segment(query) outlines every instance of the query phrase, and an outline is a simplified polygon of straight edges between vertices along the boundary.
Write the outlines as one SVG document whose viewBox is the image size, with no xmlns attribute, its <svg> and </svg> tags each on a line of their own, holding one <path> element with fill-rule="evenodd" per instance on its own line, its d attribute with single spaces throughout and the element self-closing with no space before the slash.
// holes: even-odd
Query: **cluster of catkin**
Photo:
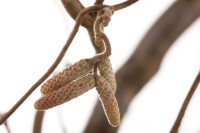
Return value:
<svg viewBox="0 0 200 133">
<path fill-rule="evenodd" d="M 118 105 L 117 101 L 115 97 L 116 87 L 116 82 L 111 63 L 108 57 L 111 53 L 111 49 L 109 41 L 106 35 L 102 31 L 102 26 L 107 26 L 113 13 L 111 8 L 104 8 L 97 13 L 97 17 L 94 25 L 95 41 L 97 46 L 104 44 L 105 46 L 105 50 L 104 52 L 93 57 L 88 59 L 83 59 L 68 67 L 61 72 L 55 75 L 44 83 L 41 87 L 41 93 L 44 95 L 40 99 L 36 101 L 34 105 L 35 109 L 40 110 L 44 110 L 60 105 L 73 99 L 81 95 L 86 92 L 95 87 L 99 95 L 99 98 L 102 104 L 105 113 L 109 123 L 113 126 L 118 126 L 120 123 L 120 114 Z"/>
</svg>

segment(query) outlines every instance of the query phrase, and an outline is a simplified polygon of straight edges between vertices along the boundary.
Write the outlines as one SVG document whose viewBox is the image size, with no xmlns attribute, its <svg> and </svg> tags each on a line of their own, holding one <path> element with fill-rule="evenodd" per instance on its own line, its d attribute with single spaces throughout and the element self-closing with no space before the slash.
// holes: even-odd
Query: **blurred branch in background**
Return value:
<svg viewBox="0 0 200 133">
<path fill-rule="evenodd" d="M 120 68 L 116 74 L 116 78 L 118 87 L 117 92 L 117 98 L 119 102 L 121 117 L 122 119 L 126 112 L 128 107 L 130 103 L 136 95 L 142 88 L 157 72 L 159 68 L 164 56 L 169 49 L 177 38 L 199 17 L 200 13 L 200 0 L 178 0 L 163 14 L 151 28 L 144 37 L 139 44 L 137 48 L 127 62 Z M 116 133 L 119 128 L 110 127 L 105 118 L 100 102 L 98 102 L 95 107 L 87 126 L 84 132 L 87 133 L 91 132 L 100 133 Z"/>
<path fill-rule="evenodd" d="M 200 72 L 199 72 L 192 85 L 190 91 L 189 91 L 187 96 L 178 115 L 176 120 L 170 132 L 171 133 L 177 133 L 179 129 L 182 119 L 184 116 L 186 110 L 190 102 L 191 98 L 192 98 L 194 93 L 198 86 L 200 81 Z"/>
</svg>

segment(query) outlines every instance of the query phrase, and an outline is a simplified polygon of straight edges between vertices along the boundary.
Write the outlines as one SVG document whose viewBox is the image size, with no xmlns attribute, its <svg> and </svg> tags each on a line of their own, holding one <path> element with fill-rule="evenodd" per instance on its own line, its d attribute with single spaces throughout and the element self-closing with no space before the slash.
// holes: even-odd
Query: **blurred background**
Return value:
<svg viewBox="0 0 200 133">
<path fill-rule="evenodd" d="M 10 109 L 22 96 L 46 71 L 54 61 L 67 39 L 74 25 L 74 21 L 67 13 L 59 0 L 0 0 L 0 82 L 0 112 L 3 113 Z M 200 20 L 198 19 L 177 39 L 166 55 L 157 74 L 147 83 L 139 94 L 134 98 L 125 115 L 119 128 L 118 133 L 168 133 L 172 126 L 183 102 L 196 76 L 200 69 L 200 40 L 199 36 L 200 26 Z M 154 23 L 175 0 L 166 0 L 161 2 L 158 0 L 142 0 L 125 9 L 115 12 L 108 27 L 105 28 L 105 32 L 109 38 L 112 45 L 112 54 L 110 58 L 115 72 L 117 71 L 134 51 L 137 45 L 148 30 Z M 81 133 L 84 129 L 98 99 L 97 91 L 93 88 L 92 90 L 73 100 L 60 106 L 48 110 L 44 117 L 42 133 L 52 132 L 63 133 L 63 126 L 67 133 Z M 33 104 L 41 95 L 38 88 L 18 109 L 8 120 L 9 127 L 12 133 L 31 133 L 33 125 L 35 111 Z M 81 27 L 60 65 L 57 68 L 54 73 L 60 71 L 68 64 L 72 64 L 81 59 L 91 57 L 95 55 L 95 51 L 90 41 L 86 30 Z M 200 86 L 199 86 L 188 108 L 180 128 L 180 133 L 200 133 Z M 94 1 L 81 0 L 85 7 L 93 5 Z M 123 1 L 121 0 L 115 0 L 114 2 L 105 0 L 105 4 L 112 5 Z M 0 125 L 0 133 L 6 133 L 5 127 Z"/>
</svg>

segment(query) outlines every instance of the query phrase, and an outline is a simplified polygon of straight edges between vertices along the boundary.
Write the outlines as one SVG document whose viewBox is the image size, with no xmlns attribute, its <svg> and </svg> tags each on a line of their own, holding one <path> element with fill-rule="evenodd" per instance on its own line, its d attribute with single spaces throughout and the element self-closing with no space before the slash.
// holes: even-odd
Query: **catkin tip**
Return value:
<svg viewBox="0 0 200 133">
<path fill-rule="evenodd" d="M 34 104 L 34 108 L 37 110 L 41 110 L 40 105 L 41 105 L 38 99 Z"/>
</svg>

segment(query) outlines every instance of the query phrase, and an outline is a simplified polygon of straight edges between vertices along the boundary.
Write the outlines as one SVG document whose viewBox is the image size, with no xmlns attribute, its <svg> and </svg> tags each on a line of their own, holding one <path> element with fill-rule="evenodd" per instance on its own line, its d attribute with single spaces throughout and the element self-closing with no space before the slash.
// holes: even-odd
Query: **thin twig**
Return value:
<svg viewBox="0 0 200 133">
<path fill-rule="evenodd" d="M 97 13 L 97 18 L 95 22 L 94 21 L 94 25 L 95 41 L 96 45 L 100 46 L 104 44 L 105 50 L 101 55 L 106 55 L 106 57 L 110 56 L 111 54 L 111 45 L 108 38 L 105 33 L 101 30 L 102 28 L 101 26 L 104 21 L 107 24 L 103 26 L 107 26 L 111 18 L 112 14 L 112 9 L 108 7 L 106 7 L 104 8 Z"/>
<path fill-rule="evenodd" d="M 45 81 L 48 77 L 55 69 L 63 58 L 65 54 L 65 53 L 70 45 L 78 30 L 82 20 L 82 17 L 86 14 L 90 12 L 96 12 L 104 7 L 106 7 L 101 5 L 99 6 L 93 6 L 83 9 L 78 15 L 76 19 L 76 22 L 74 27 L 66 43 L 59 54 L 55 61 L 52 65 L 42 77 L 34 84 L 33 85 L 12 108 L 7 112 L 0 117 L 0 125 L 13 114 L 16 110 L 32 93 L 39 85 Z"/>
<path fill-rule="evenodd" d="M 192 99 L 192 97 L 199 84 L 200 80 L 200 72 L 199 72 L 191 87 L 190 91 L 188 93 L 188 95 L 187 95 L 185 100 L 178 115 L 174 124 L 170 132 L 171 133 L 177 133 L 179 128 L 184 115 L 191 99 Z"/>
<path fill-rule="evenodd" d="M 93 27 L 96 15 L 95 15 L 88 14 L 84 16 L 81 25 L 87 29 L 90 39 L 97 53 L 101 53 L 104 49 L 104 48 L 102 44 L 101 47 L 97 47 L 95 44 L 94 40 L 94 36 Z M 61 0 L 63 5 L 64 5 L 65 8 L 69 15 L 74 19 L 75 19 L 78 14 L 84 7 L 80 1 L 78 0 Z M 138 0 L 130 0 L 114 5 L 110 6 L 113 7 L 115 11 L 118 10 L 119 10 L 131 5 L 137 1 Z M 103 3 L 103 0 L 96 0 L 95 4 L 96 3 L 100 4 Z M 105 4 L 104 6 L 106 6 Z"/>
<path fill-rule="evenodd" d="M 86 14 L 83 18 L 82 23 L 81 21 L 81 26 L 82 26 L 87 29 L 89 36 L 94 48 L 95 48 L 96 53 L 101 53 L 104 49 L 103 44 L 102 47 L 98 47 L 95 45 L 94 38 L 93 25 L 96 18 L 96 13 L 94 12 L 95 13 Z M 75 20 L 75 19 L 80 11 L 85 8 L 79 0 L 62 0 L 62 3 L 65 8 L 65 9 L 70 16 Z"/>
<path fill-rule="evenodd" d="M 129 6 L 133 4 L 139 0 L 128 0 L 126 1 L 112 6 L 114 10 L 115 11 L 120 10 Z"/>
<path fill-rule="evenodd" d="M 42 124 L 45 112 L 46 111 L 36 111 L 34 122 L 33 129 L 33 133 L 41 133 L 42 128 Z"/>
</svg>

